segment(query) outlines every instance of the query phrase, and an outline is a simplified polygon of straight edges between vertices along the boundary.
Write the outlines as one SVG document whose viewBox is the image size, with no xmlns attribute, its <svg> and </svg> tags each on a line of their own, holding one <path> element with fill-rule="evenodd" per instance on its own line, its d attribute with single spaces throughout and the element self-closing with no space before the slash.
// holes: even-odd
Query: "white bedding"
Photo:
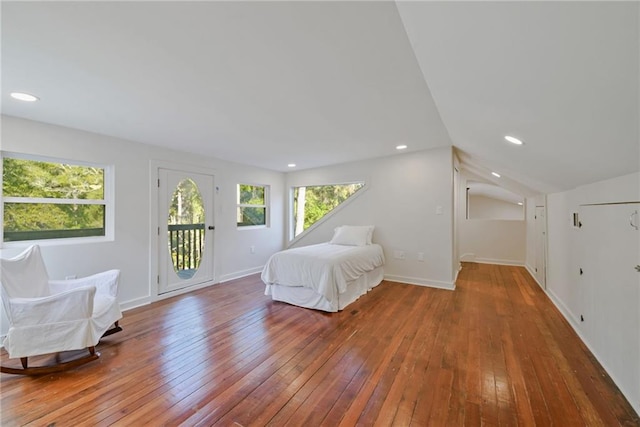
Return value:
<svg viewBox="0 0 640 427">
<path fill-rule="evenodd" d="M 384 264 L 384 255 L 380 245 L 374 244 L 363 246 L 347 246 L 324 243 L 304 247 L 291 249 L 274 254 L 265 265 L 261 277 L 265 284 L 292 287 L 303 287 L 310 288 L 331 302 L 338 301 L 338 295 L 346 292 L 348 283 L 357 279 L 367 272 L 374 270 Z"/>
</svg>

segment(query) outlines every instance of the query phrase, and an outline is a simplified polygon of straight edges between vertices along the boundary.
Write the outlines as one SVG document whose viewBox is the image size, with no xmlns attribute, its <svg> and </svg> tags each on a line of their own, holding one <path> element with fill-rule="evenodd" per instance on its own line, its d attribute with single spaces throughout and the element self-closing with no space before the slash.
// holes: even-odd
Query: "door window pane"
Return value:
<svg viewBox="0 0 640 427">
<path fill-rule="evenodd" d="M 186 280 L 192 278 L 199 267 L 204 249 L 205 229 L 205 217 L 203 201 L 199 189 L 193 180 L 185 179 L 178 184 L 174 191 L 170 201 L 168 221 L 168 248 L 175 272 L 182 279 Z"/>
</svg>

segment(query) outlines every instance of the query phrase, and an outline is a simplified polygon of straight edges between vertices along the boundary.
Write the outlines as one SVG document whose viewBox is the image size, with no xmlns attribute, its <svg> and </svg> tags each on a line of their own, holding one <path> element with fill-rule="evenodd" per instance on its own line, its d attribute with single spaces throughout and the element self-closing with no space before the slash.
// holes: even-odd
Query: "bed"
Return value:
<svg viewBox="0 0 640 427">
<path fill-rule="evenodd" d="M 273 300 L 284 302 L 298 306 L 330 312 L 338 312 L 382 282 L 383 276 L 384 254 L 380 245 L 371 243 L 372 227 L 341 226 L 337 228 L 333 238 L 330 242 L 281 251 L 271 256 L 264 268 L 261 277 L 266 286 L 265 294 L 271 296 Z"/>
</svg>

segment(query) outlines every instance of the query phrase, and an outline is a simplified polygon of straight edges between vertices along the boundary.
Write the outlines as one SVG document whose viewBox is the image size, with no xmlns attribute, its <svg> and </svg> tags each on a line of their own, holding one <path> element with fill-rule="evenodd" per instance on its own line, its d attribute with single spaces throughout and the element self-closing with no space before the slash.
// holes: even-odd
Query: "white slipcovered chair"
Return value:
<svg viewBox="0 0 640 427">
<path fill-rule="evenodd" d="M 11 359 L 20 357 L 23 369 L 2 366 L 0 371 L 6 373 L 37 374 L 56 372 L 86 363 L 99 357 L 95 347 L 101 337 L 121 330 L 117 321 L 123 317 L 116 299 L 119 275 L 119 270 L 112 270 L 79 279 L 67 280 L 50 280 L 40 253 L 40 248 L 36 245 L 30 247 L 14 258 L 0 260 L 1 271 L 0 277 L 3 306 L 9 322 L 9 329 L 3 344 Z M 48 366 L 28 367 L 27 357 L 88 348 L 89 353 L 85 356 L 71 361 Z"/>
</svg>

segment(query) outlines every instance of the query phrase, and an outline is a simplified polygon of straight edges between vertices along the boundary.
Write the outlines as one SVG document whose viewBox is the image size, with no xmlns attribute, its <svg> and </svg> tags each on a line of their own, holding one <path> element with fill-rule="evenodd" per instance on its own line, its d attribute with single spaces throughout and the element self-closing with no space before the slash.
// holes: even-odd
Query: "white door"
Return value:
<svg viewBox="0 0 640 427">
<path fill-rule="evenodd" d="M 546 223 L 545 206 L 536 206 L 535 211 L 535 243 L 536 247 L 535 258 L 535 272 L 538 283 L 546 290 Z"/>
<path fill-rule="evenodd" d="M 214 176 L 160 168 L 158 172 L 158 214 L 158 246 L 159 250 L 158 277 L 158 292 L 161 294 L 213 280 L 213 237 L 214 225 L 213 216 Z"/>
<path fill-rule="evenodd" d="M 636 268 L 640 263 L 640 231 L 638 231 L 640 203 L 582 206 L 579 215 L 582 225 L 580 233 L 581 256 L 579 262 L 581 286 L 585 292 L 583 322 L 584 331 L 598 358 L 607 371 L 635 408 L 640 408 L 640 273 Z"/>
</svg>

